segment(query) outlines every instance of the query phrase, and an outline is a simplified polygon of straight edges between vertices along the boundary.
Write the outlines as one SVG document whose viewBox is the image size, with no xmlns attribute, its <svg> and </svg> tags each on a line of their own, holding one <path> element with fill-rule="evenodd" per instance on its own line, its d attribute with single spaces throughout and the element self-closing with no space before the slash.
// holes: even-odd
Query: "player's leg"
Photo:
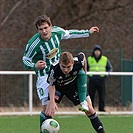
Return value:
<svg viewBox="0 0 133 133">
<path fill-rule="evenodd" d="M 84 102 L 82 101 L 86 100 L 87 84 L 87 76 L 83 69 L 81 69 L 78 74 L 77 81 L 77 85 L 79 98 L 80 102 Z"/>
<path fill-rule="evenodd" d="M 91 101 L 91 100 L 89 96 L 87 96 L 87 99 L 86 99 L 88 103 L 88 105 L 89 111 L 87 112 L 86 113 L 87 116 L 90 120 L 93 127 L 96 131 L 98 133 L 105 133 L 103 125 L 98 116 L 96 113 L 96 112 L 93 107 Z"/>
<path fill-rule="evenodd" d="M 80 102 L 80 105 L 79 110 L 84 111 L 88 111 L 88 106 L 86 100 L 87 85 L 87 76 L 83 69 L 81 69 L 78 74 L 77 81 L 78 94 Z"/>
<path fill-rule="evenodd" d="M 49 118 L 52 118 L 50 117 L 46 115 L 45 116 L 45 111 L 48 99 L 48 87 L 49 85 L 46 81 L 47 77 L 43 76 L 44 77 L 39 77 L 37 81 L 36 88 L 37 86 L 37 93 L 39 98 L 42 102 L 42 110 L 40 114 L 40 133 L 41 133 L 41 126 L 44 121 Z"/>
<path fill-rule="evenodd" d="M 87 116 L 90 120 L 93 127 L 97 132 L 98 133 L 105 133 L 104 128 L 101 121 L 100 120 L 97 115 L 96 112 L 92 106 L 91 100 L 89 96 L 88 97 L 87 95 L 86 100 L 88 104 L 89 111 L 87 112 L 85 112 Z M 72 91 L 71 94 L 67 94 L 66 97 L 70 100 L 72 101 L 75 106 L 79 104 L 80 103 L 78 95 L 76 88 L 77 89 L 76 87 L 74 91 L 73 89 L 73 93 Z M 71 87 L 68 88 L 71 89 Z"/>
<path fill-rule="evenodd" d="M 53 117 L 47 116 L 45 113 L 46 107 L 46 105 L 47 107 L 46 102 L 48 100 L 42 99 L 42 111 L 40 113 L 40 133 L 42 133 L 41 130 L 41 126 L 43 122 L 47 119 L 51 118 Z"/>
<path fill-rule="evenodd" d="M 87 112 L 88 110 L 88 104 L 86 100 L 86 98 L 84 104 L 83 105 L 85 106 L 81 106 L 80 100 L 79 99 L 79 95 L 77 86 L 77 82 L 74 82 L 70 85 L 66 87 L 69 88 L 65 90 L 68 92 L 63 92 L 70 101 L 72 101 L 75 106 L 78 105 L 79 105 L 79 110 L 84 111 L 82 112 Z"/>
</svg>

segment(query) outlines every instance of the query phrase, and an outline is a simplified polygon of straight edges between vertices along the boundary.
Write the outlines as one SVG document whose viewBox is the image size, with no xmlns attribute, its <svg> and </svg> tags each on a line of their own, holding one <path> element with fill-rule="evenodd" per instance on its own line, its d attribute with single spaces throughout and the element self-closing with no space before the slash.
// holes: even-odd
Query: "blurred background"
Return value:
<svg viewBox="0 0 133 133">
<path fill-rule="evenodd" d="M 103 55 L 107 56 L 112 63 L 114 72 L 129 72 L 133 71 L 133 13 L 133 0 L 104 0 L 100 1 L 96 0 L 59 0 L 11 0 L 0 0 L 1 11 L 0 40 L 0 71 L 21 71 L 25 70 L 22 64 L 22 58 L 25 47 L 29 38 L 37 32 L 34 25 L 34 21 L 39 15 L 45 14 L 49 16 L 53 24 L 61 27 L 65 29 L 89 29 L 93 26 L 98 26 L 100 29 L 100 33 L 93 34 L 91 37 L 87 38 L 78 39 L 62 40 L 61 45 L 62 51 L 71 51 L 74 55 L 81 51 L 85 53 L 87 58 L 91 53 L 94 45 L 98 44 L 102 46 L 103 51 Z M 28 76 L 24 75 L 0 75 L 0 106 L 2 112 L 6 108 L 14 110 L 17 107 L 18 110 L 25 110 L 28 106 L 29 95 L 28 86 Z M 132 76 L 108 76 L 106 84 L 106 104 L 107 110 L 131 110 L 132 94 Z M 35 109 L 41 108 L 41 103 L 37 96 L 35 83 L 36 81 L 36 76 L 34 76 L 33 83 L 33 105 Z M 60 106 L 65 107 L 73 106 L 71 104 L 65 97 Z"/>
</svg>

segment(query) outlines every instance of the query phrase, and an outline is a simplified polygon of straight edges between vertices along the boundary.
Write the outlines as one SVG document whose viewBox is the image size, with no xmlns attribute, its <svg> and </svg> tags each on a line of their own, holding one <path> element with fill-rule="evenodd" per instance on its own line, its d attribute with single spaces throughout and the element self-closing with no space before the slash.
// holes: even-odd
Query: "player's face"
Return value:
<svg viewBox="0 0 133 133">
<path fill-rule="evenodd" d="M 62 71 L 66 76 L 67 73 L 68 75 L 71 70 L 72 70 L 73 66 L 73 62 L 72 62 L 68 64 L 67 65 L 62 63 L 60 63 L 60 67 Z"/>
<path fill-rule="evenodd" d="M 49 40 L 51 36 L 51 33 L 52 25 L 49 26 L 48 23 L 44 22 L 39 26 L 38 27 L 38 31 L 41 35 L 41 39 L 45 40 Z"/>
</svg>

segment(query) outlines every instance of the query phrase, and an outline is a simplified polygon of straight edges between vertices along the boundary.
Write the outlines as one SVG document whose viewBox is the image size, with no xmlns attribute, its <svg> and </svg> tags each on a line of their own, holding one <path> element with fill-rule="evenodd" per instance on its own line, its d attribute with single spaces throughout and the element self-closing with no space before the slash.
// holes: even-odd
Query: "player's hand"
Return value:
<svg viewBox="0 0 133 133">
<path fill-rule="evenodd" d="M 48 101 L 48 103 L 46 109 L 45 114 L 52 117 L 56 114 L 55 113 L 58 109 L 58 108 L 55 102 Z"/>
<path fill-rule="evenodd" d="M 90 34 L 94 33 L 95 32 L 99 32 L 99 28 L 97 27 L 92 27 L 90 30 Z"/>
<path fill-rule="evenodd" d="M 46 63 L 42 60 L 41 60 L 37 61 L 37 63 L 35 64 L 35 68 L 39 70 L 40 70 L 46 67 Z"/>
</svg>

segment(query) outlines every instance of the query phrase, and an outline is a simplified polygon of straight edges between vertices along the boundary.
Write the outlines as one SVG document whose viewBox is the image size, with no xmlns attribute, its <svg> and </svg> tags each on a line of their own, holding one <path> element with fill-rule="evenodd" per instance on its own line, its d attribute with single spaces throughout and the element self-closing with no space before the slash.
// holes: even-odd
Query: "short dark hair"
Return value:
<svg viewBox="0 0 133 133">
<path fill-rule="evenodd" d="M 59 63 L 62 63 L 66 65 L 72 62 L 73 62 L 73 55 L 69 52 L 63 52 L 60 56 Z"/>
<path fill-rule="evenodd" d="M 50 18 L 49 17 L 45 15 L 40 15 L 42 16 L 38 16 L 34 22 L 35 25 L 38 30 L 38 26 L 39 26 L 44 22 L 48 23 L 49 26 L 52 24 Z"/>
</svg>

